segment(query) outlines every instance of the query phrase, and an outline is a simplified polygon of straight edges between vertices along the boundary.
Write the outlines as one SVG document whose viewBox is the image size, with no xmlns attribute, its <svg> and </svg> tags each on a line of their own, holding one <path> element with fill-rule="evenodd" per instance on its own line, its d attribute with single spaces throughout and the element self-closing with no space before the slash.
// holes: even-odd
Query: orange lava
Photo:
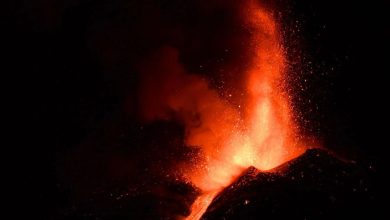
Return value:
<svg viewBox="0 0 390 220">
<path fill-rule="evenodd" d="M 269 170 L 300 155 L 303 151 L 297 140 L 297 132 L 292 117 L 292 110 L 284 82 L 284 75 L 286 71 L 286 58 L 278 25 L 270 12 L 261 6 L 254 0 L 248 0 L 242 13 L 244 25 L 248 28 L 251 34 L 251 40 L 248 44 L 248 50 L 252 50 L 253 58 L 248 61 L 249 65 L 245 74 L 246 80 L 246 101 L 245 108 L 240 117 L 239 110 L 213 98 L 200 107 L 205 109 L 212 108 L 214 111 L 206 111 L 201 116 L 205 122 L 210 121 L 208 127 L 200 126 L 189 130 L 186 142 L 190 145 L 200 146 L 205 157 L 205 166 L 199 166 L 189 177 L 193 184 L 202 190 L 203 194 L 196 200 L 192 206 L 191 214 L 186 219 L 196 220 L 200 218 L 216 195 L 223 189 L 230 184 L 249 166 L 253 166 L 260 170 Z"/>
</svg>

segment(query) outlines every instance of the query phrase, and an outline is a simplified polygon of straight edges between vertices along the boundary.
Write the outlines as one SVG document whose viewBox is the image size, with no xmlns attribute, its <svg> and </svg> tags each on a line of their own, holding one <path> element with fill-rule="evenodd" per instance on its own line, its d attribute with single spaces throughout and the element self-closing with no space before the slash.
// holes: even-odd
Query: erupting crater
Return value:
<svg viewBox="0 0 390 220">
<path fill-rule="evenodd" d="M 245 107 L 240 110 L 216 98 L 208 98 L 207 102 L 199 107 L 200 116 L 205 123 L 198 127 L 186 127 L 187 131 L 186 144 L 193 146 L 200 146 L 205 161 L 195 169 L 189 176 L 190 181 L 203 192 L 192 205 L 191 214 L 185 219 L 192 220 L 199 219 L 203 214 L 216 195 L 233 182 L 243 171 L 252 166 L 263 171 L 272 169 L 298 156 L 304 152 L 305 148 L 298 140 L 298 132 L 293 120 L 293 113 L 285 80 L 286 66 L 286 56 L 282 38 L 277 22 L 270 11 L 254 0 L 244 2 L 241 9 L 242 22 L 248 30 L 251 36 L 247 46 L 252 55 L 244 74 L 245 80 Z"/>
</svg>

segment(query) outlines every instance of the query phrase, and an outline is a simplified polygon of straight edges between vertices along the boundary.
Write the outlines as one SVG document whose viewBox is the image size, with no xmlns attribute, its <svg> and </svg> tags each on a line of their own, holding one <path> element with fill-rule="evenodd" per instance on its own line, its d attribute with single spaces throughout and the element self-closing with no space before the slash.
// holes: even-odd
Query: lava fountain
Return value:
<svg viewBox="0 0 390 220">
<path fill-rule="evenodd" d="M 247 168 L 253 166 L 260 170 L 269 170 L 300 155 L 304 151 L 297 139 L 298 135 L 292 117 L 293 113 L 285 83 L 286 61 L 285 51 L 282 42 L 282 37 L 277 24 L 271 12 L 254 0 L 247 0 L 242 9 L 243 24 L 248 28 L 251 35 L 250 41 L 247 45 L 253 57 L 248 62 L 248 67 L 244 75 L 246 79 L 246 93 L 245 107 L 241 114 L 234 108 L 225 104 L 216 107 L 212 104 L 203 108 L 214 108 L 212 115 L 200 114 L 204 118 L 214 119 L 211 131 L 201 126 L 197 128 L 189 129 L 186 142 L 190 145 L 200 146 L 205 157 L 205 162 L 194 170 L 189 177 L 192 183 L 202 190 L 202 193 L 193 204 L 191 208 L 191 213 L 186 219 L 200 219 L 215 196 Z M 210 101 L 215 103 L 215 99 Z"/>
</svg>

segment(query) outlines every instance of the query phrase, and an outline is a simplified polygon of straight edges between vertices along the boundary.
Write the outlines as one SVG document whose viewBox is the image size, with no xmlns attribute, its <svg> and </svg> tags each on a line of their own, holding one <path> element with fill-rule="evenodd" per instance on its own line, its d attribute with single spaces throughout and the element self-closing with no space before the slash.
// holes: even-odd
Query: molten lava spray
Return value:
<svg viewBox="0 0 390 220">
<path fill-rule="evenodd" d="M 141 98 L 141 111 L 145 120 L 165 119 L 181 121 L 185 126 L 185 139 L 186 145 L 199 147 L 201 151 L 201 159 L 194 165 L 189 163 L 186 175 L 189 180 L 203 192 L 191 206 L 191 214 L 186 219 L 199 219 L 213 199 L 222 189 L 230 184 L 249 166 L 253 166 L 260 170 L 269 170 L 299 155 L 304 150 L 298 146 L 295 126 L 292 120 L 292 109 L 290 105 L 286 88 L 284 84 L 284 74 L 286 70 L 286 59 L 278 26 L 271 13 L 261 6 L 254 0 L 247 0 L 242 7 L 242 22 L 247 29 L 251 36 L 247 46 L 251 59 L 247 61 L 247 68 L 244 73 L 236 73 L 245 77 L 245 99 L 242 106 L 233 106 L 219 96 L 218 92 L 210 88 L 206 80 L 195 74 L 188 74 L 179 62 L 179 53 L 173 48 L 167 47 L 160 50 L 154 57 L 150 57 L 149 61 L 154 65 L 147 63 L 140 68 L 142 73 Z"/>
<path fill-rule="evenodd" d="M 212 133 L 216 138 L 199 131 L 191 131 L 187 142 L 203 147 L 206 158 L 206 167 L 195 172 L 191 177 L 192 182 L 205 192 L 193 203 L 190 216 L 186 219 L 199 219 L 213 199 L 222 189 L 230 184 L 244 170 L 250 166 L 253 166 L 260 170 L 269 170 L 297 156 L 303 152 L 302 148 L 298 147 L 295 128 L 292 118 L 292 112 L 286 90 L 283 84 L 286 62 L 281 36 L 276 23 L 270 12 L 259 6 L 255 0 L 249 0 L 246 4 L 243 11 L 243 21 L 250 30 L 252 36 L 248 45 L 253 52 L 253 57 L 246 72 L 247 82 L 246 86 L 247 100 L 243 119 L 233 120 L 238 114 L 229 108 L 220 112 L 216 109 L 219 116 L 215 120 Z M 223 137 L 218 140 L 218 136 Z M 239 123 L 230 123 L 234 121 Z"/>
</svg>

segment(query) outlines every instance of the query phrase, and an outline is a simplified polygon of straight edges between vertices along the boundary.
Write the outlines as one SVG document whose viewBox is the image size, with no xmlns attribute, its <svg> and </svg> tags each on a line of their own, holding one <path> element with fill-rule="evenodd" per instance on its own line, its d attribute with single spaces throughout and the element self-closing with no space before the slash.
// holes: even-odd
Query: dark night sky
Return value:
<svg viewBox="0 0 390 220">
<path fill-rule="evenodd" d="M 83 184 L 100 183 L 106 180 L 99 173 L 109 173 L 119 169 L 115 175 L 108 175 L 112 182 L 125 178 L 125 174 L 138 172 L 126 167 L 128 163 L 133 167 L 146 167 L 153 169 L 149 163 L 133 165 L 135 158 L 141 157 L 151 161 L 159 161 L 169 171 L 170 155 L 161 154 L 151 143 L 143 144 L 161 126 L 180 140 L 180 125 L 155 125 L 147 127 L 147 131 L 139 131 L 140 125 L 136 118 L 137 87 L 139 80 L 136 65 L 158 47 L 172 45 L 180 49 L 184 66 L 193 72 L 207 77 L 218 86 L 220 64 L 218 60 L 221 56 L 239 66 L 240 59 L 223 53 L 223 48 L 229 44 L 236 53 L 241 51 L 235 40 L 228 37 L 236 25 L 232 13 L 235 1 L 186 1 L 89 0 L 55 1 L 39 0 L 14 2 L 2 9 L 7 18 L 2 20 L 2 52 L 6 55 L 1 73 L 13 76 L 11 95 L 16 111 L 18 137 L 25 143 L 17 143 L 12 158 L 17 175 L 28 185 L 25 204 L 32 202 L 40 208 L 34 208 L 33 214 L 41 216 L 55 216 L 58 209 L 74 198 L 82 200 Z M 295 102 L 302 114 L 300 122 L 308 134 L 318 137 L 326 147 L 345 157 L 358 161 L 379 170 L 373 178 L 375 183 L 381 183 L 384 155 L 388 146 L 386 124 L 387 82 L 384 75 L 388 73 L 387 58 L 389 32 L 386 11 L 388 5 L 381 1 L 298 0 L 294 1 L 278 0 L 275 5 L 287 16 L 281 18 L 285 26 L 287 46 L 291 39 L 290 52 L 294 70 L 300 75 L 293 86 L 296 91 Z M 166 146 L 173 155 L 183 153 L 173 147 Z M 155 137 L 161 143 L 170 143 L 162 137 Z M 97 162 L 85 163 L 86 157 Z M 201 63 L 207 71 L 198 68 Z M 118 160 L 117 155 L 126 155 Z M 112 164 L 112 158 L 119 162 Z"/>
</svg>

